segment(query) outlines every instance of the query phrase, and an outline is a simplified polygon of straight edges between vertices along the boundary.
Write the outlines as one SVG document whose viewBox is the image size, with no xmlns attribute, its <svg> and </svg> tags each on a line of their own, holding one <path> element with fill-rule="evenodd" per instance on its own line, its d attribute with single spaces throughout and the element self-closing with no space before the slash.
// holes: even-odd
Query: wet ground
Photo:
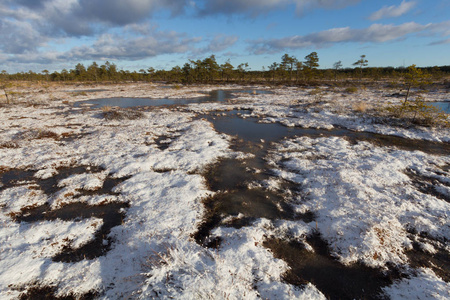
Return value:
<svg viewBox="0 0 450 300">
<path fill-rule="evenodd" d="M 284 138 L 288 138 L 306 136 L 311 138 L 328 137 L 336 136 L 337 137 L 342 137 L 353 143 L 361 141 L 366 141 L 381 147 L 395 147 L 403 150 L 412 151 L 417 150 L 432 154 L 443 155 L 450 153 L 450 143 L 444 143 L 421 140 L 408 139 L 396 136 L 388 135 L 383 135 L 369 132 L 357 131 L 353 131 L 343 128 L 335 128 L 330 130 L 309 128 L 293 127 L 287 127 L 277 123 L 259 123 L 257 118 L 242 118 L 238 116 L 239 111 L 231 111 L 226 113 L 226 116 L 205 116 L 213 124 L 215 129 L 219 132 L 238 137 L 246 141 L 257 142 L 262 140 L 266 142 L 280 141 Z M 241 113 L 248 113 L 245 110 Z"/>
<path fill-rule="evenodd" d="M 21 293 L 18 299 L 23 300 L 86 300 L 97 299 L 98 293 L 94 291 L 81 295 L 75 295 L 71 294 L 59 297 L 55 295 L 57 291 L 57 286 L 42 286 L 37 284 L 27 288 L 16 288 L 17 291 L 18 289 Z"/>
<path fill-rule="evenodd" d="M 203 174 L 210 190 L 216 192 L 214 196 L 203 200 L 206 210 L 203 220 L 198 230 L 193 236 L 198 243 L 206 247 L 220 248 L 221 237 L 211 237 L 211 231 L 219 226 L 230 226 L 236 228 L 250 225 L 259 218 L 293 220 L 301 220 L 308 224 L 315 220 L 314 212 L 294 213 L 291 203 L 300 193 L 297 186 L 288 182 L 283 182 L 278 190 L 268 189 L 263 182 L 274 176 L 264 158 L 272 147 L 271 142 L 278 142 L 287 138 L 305 136 L 313 138 L 336 136 L 345 138 L 352 143 L 366 141 L 381 147 L 388 146 L 410 151 L 419 150 L 430 154 L 447 155 L 450 151 L 450 144 L 408 139 L 365 132 L 357 132 L 342 128 L 328 130 L 304 128 L 293 128 L 274 123 L 259 123 L 257 118 L 242 118 L 237 115 L 243 111 L 230 111 L 223 116 L 203 115 L 207 120 L 211 122 L 216 130 L 235 137 L 232 146 L 233 150 L 253 154 L 253 156 L 245 159 L 224 158 L 208 168 Z M 301 286 L 311 281 L 328 299 L 383 299 L 381 288 L 390 284 L 393 280 L 406 276 L 394 267 L 387 272 L 360 265 L 344 266 L 331 256 L 326 242 L 322 240 L 319 233 L 315 232 L 302 241 L 288 241 L 269 236 L 264 245 L 273 252 L 274 256 L 287 262 L 291 269 L 283 276 L 286 282 Z M 113 241 L 106 238 L 112 227 L 120 225 L 125 215 L 126 203 L 110 203 L 102 205 L 89 205 L 80 202 L 53 209 L 47 204 L 38 207 L 26 208 L 12 218 L 17 222 L 36 222 L 42 220 L 78 220 L 92 217 L 103 218 L 103 226 L 96 232 L 93 240 L 78 249 L 67 248 L 53 257 L 54 261 L 75 262 L 85 259 L 91 259 L 105 254 L 110 248 Z M 102 172 L 102 169 L 94 166 L 77 166 L 59 169 L 57 175 L 44 180 L 34 178 L 35 170 L 3 170 L 0 174 L 1 181 L 0 190 L 23 184 L 36 183 L 49 197 L 59 190 L 57 184 L 61 180 L 75 174 Z M 257 93 L 265 93 L 269 91 L 215 91 L 202 98 L 186 99 L 110 98 L 78 102 L 75 106 L 82 104 L 91 104 L 96 107 L 107 106 L 117 106 L 122 107 L 180 105 L 203 102 L 224 102 L 232 97 L 234 92 Z M 448 283 L 450 276 L 449 255 L 442 245 L 449 241 L 433 241 L 437 250 L 435 254 L 426 253 L 420 246 L 420 239 L 427 239 L 418 233 L 411 233 L 412 237 L 418 241 L 407 254 L 413 268 L 428 266 Z M 405 171 L 418 190 L 435 196 L 449 202 L 448 196 L 435 189 L 436 179 L 427 177 L 412 170 Z M 95 191 L 82 191 L 82 195 L 113 194 L 112 188 L 127 178 L 116 179 L 108 176 L 101 188 Z M 154 141 L 160 150 L 166 150 L 176 136 L 160 136 Z M 31 299 L 35 291 L 30 287 L 29 294 L 24 293 L 24 299 Z M 308 251 L 305 242 L 313 248 L 314 252 Z M 52 294 L 55 290 L 48 286 L 47 291 Z"/>
<path fill-rule="evenodd" d="M 231 226 L 237 228 L 250 225 L 258 218 L 294 220 L 301 220 L 307 223 L 314 221 L 314 213 L 310 212 L 300 215 L 294 213 L 289 204 L 294 195 L 300 195 L 295 185 L 287 183 L 278 191 L 269 190 L 264 187 L 263 181 L 269 179 L 272 175 L 264 159 L 272 143 L 287 138 L 306 136 L 313 138 L 335 136 L 342 137 L 353 143 L 365 141 L 381 146 L 394 147 L 409 151 L 419 151 L 440 155 L 447 155 L 450 151 L 450 144 L 407 139 L 394 136 L 388 136 L 366 132 L 356 132 L 341 128 L 330 130 L 290 128 L 277 124 L 258 123 L 256 118 L 238 118 L 239 111 L 232 111 L 223 116 L 205 116 L 218 132 L 229 134 L 235 137 L 232 147 L 233 150 L 251 153 L 254 157 L 241 160 L 231 159 L 224 159 L 210 167 L 204 175 L 210 190 L 217 192 L 215 196 L 203 200 L 207 211 L 204 220 L 194 238 L 201 244 L 207 247 L 220 247 L 221 238 L 216 235 L 213 239 L 210 235 L 211 230 L 219 226 Z M 301 286 L 311 281 L 328 299 L 385 299 L 381 288 L 392 284 L 393 280 L 408 276 L 406 272 L 400 270 L 393 266 L 387 271 L 356 264 L 349 266 L 343 265 L 331 256 L 326 242 L 322 240 L 319 233 L 316 232 L 306 238 L 305 242 L 312 246 L 314 252 L 308 251 L 303 242 L 282 240 L 270 236 L 263 245 L 271 250 L 276 258 L 282 259 L 289 264 L 290 269 L 283 278 L 291 284 Z M 446 261 L 449 257 L 443 246 L 439 247 L 436 254 L 425 253 L 416 243 L 413 250 L 407 253 L 412 268 L 427 266 L 433 269 L 442 278 L 447 281 L 450 275 L 450 267 Z M 448 197 L 441 194 L 433 188 L 434 180 L 408 171 L 407 173 L 419 189 L 448 201 Z"/>
<path fill-rule="evenodd" d="M 95 217 L 103 219 L 103 224 L 95 234 L 94 239 L 79 248 L 74 249 L 69 245 L 63 248 L 63 250 L 52 258 L 54 261 L 69 262 L 76 262 L 85 259 L 92 259 L 105 254 L 110 248 L 113 241 L 108 236 L 112 228 L 121 224 L 125 216 L 125 210 L 129 204 L 122 202 L 112 202 L 96 205 L 89 205 L 85 203 L 75 201 L 74 203 L 67 204 L 59 208 L 53 209 L 48 203 L 38 206 L 25 207 L 21 209 L 20 213 L 9 214 L 17 222 L 26 222 L 31 223 L 45 220 L 52 221 L 57 219 L 67 221 L 79 221 L 83 219 Z M 74 167 L 62 168 L 57 169 L 58 173 L 47 179 L 38 179 L 34 177 L 36 170 L 31 170 L 13 169 L 0 172 L 1 191 L 7 188 L 24 184 L 35 184 L 50 198 L 62 188 L 57 186 L 60 181 L 75 174 L 94 173 L 102 171 L 101 168 L 93 166 L 78 166 Z M 78 198 L 82 196 L 88 196 L 109 194 L 110 195 L 119 195 L 111 191 L 115 186 L 128 178 L 112 178 L 108 176 L 101 187 L 93 191 L 79 190 L 77 195 L 73 198 Z"/>
<path fill-rule="evenodd" d="M 322 240 L 317 233 L 307 237 L 305 241 L 315 250 L 309 252 L 303 243 L 295 241 L 286 241 L 274 238 L 267 239 L 263 246 L 268 248 L 273 252 L 275 257 L 285 261 L 289 264 L 290 269 L 284 276 L 284 280 L 295 285 L 301 286 L 311 282 L 324 294 L 327 299 L 383 299 L 387 298 L 382 294 L 382 287 L 390 285 L 394 279 L 401 277 L 395 269 L 385 273 L 381 270 L 374 269 L 363 265 L 357 264 L 350 266 L 344 266 L 330 256 L 326 242 Z"/>
</svg>

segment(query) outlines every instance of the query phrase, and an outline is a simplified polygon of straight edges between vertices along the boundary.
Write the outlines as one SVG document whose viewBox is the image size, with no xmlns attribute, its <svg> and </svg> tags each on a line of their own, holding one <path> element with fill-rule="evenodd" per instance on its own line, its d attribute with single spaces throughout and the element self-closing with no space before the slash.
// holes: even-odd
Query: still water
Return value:
<svg viewBox="0 0 450 300">
<path fill-rule="evenodd" d="M 440 109 L 444 112 L 448 114 L 450 114 L 450 101 L 444 101 L 440 102 L 430 102 L 431 105 Z"/>
<path fill-rule="evenodd" d="M 184 98 L 170 99 L 164 98 L 160 99 L 144 98 L 112 97 L 114 98 L 102 98 L 76 102 L 74 106 L 77 107 L 84 105 L 89 104 L 95 107 L 114 106 L 125 108 L 141 106 L 159 106 L 184 105 L 193 103 L 216 102 L 226 102 L 226 100 L 234 97 L 233 93 L 263 94 L 269 94 L 273 92 L 265 90 L 216 90 L 205 94 L 205 97 L 191 98 Z"/>
</svg>

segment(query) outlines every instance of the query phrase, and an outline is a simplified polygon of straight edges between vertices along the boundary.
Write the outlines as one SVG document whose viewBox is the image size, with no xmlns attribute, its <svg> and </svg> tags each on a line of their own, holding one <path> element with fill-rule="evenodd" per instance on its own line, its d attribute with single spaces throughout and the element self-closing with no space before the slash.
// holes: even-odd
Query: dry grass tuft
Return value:
<svg viewBox="0 0 450 300">
<path fill-rule="evenodd" d="M 367 112 L 368 107 L 367 103 L 363 102 L 358 102 L 354 104 L 353 103 L 352 107 L 354 111 L 364 113 L 366 110 Z"/>
<path fill-rule="evenodd" d="M 113 107 L 111 106 L 104 106 L 102 107 L 101 108 L 102 112 L 109 112 L 113 110 Z"/>
<path fill-rule="evenodd" d="M 345 90 L 346 93 L 353 94 L 357 92 L 358 92 L 358 88 L 356 87 L 347 87 Z"/>
</svg>

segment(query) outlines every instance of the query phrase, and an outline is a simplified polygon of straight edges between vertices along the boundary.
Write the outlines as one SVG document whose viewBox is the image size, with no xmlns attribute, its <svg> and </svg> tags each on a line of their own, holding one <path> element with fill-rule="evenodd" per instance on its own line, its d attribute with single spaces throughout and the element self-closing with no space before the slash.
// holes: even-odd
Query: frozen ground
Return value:
<svg viewBox="0 0 450 300">
<path fill-rule="evenodd" d="M 273 94 L 231 93 L 226 102 L 192 104 L 183 107 L 139 108 L 140 114 L 131 114 L 119 109 L 73 108 L 73 102 L 95 98 L 118 97 L 183 98 L 204 96 L 204 92 L 215 90 L 214 86 L 164 88 L 150 84 L 101 86 L 58 86 L 17 88 L 13 104 L 0 107 L 0 208 L 0 299 L 13 299 L 49 288 L 55 296 L 90 297 L 105 299 L 123 298 L 304 299 L 323 299 L 335 297 L 311 283 L 291 284 L 284 274 L 295 267 L 265 244 L 269 238 L 299 243 L 309 252 L 317 251 L 307 238 L 318 234 L 327 244 L 329 255 L 344 267 L 361 264 L 383 273 L 400 273 L 391 284 L 380 287 L 377 296 L 395 299 L 445 299 L 449 298 L 450 181 L 449 128 L 404 128 L 378 122 L 362 112 L 402 99 L 390 96 L 396 91 L 367 89 L 351 95 L 338 89 L 323 88 L 319 91 L 293 88 L 272 89 Z M 244 160 L 252 155 L 236 151 L 236 140 L 226 134 L 217 132 L 205 116 L 218 115 L 230 110 L 240 110 L 241 117 L 257 117 L 260 122 L 322 129 L 345 128 L 444 143 L 441 153 L 402 150 L 394 147 L 379 147 L 366 141 L 349 142 L 345 137 L 291 137 L 271 143 L 263 141 L 256 146 L 269 150 L 262 155 L 270 175 L 264 180 L 247 183 L 249 189 L 260 188 L 280 192 L 297 215 L 311 213 L 313 220 L 256 218 L 242 226 L 229 226 L 226 221 L 246 218 L 245 211 L 237 215 L 224 216 L 221 223 L 210 230 L 211 237 L 221 238 L 218 248 L 202 247 L 193 237 L 209 212 L 202 202 L 218 193 L 209 188 L 204 177 L 206 167 L 224 158 Z M 448 92 L 430 92 L 427 101 L 448 100 Z M 112 111 L 121 112 L 122 119 L 105 119 L 103 114 Z M 90 213 L 64 210 L 72 206 Z M 364 110 L 354 108 L 363 102 L 366 106 Z M 110 215 L 119 220 L 113 224 Z M 245 87 L 230 86 L 233 90 Z"/>
</svg>

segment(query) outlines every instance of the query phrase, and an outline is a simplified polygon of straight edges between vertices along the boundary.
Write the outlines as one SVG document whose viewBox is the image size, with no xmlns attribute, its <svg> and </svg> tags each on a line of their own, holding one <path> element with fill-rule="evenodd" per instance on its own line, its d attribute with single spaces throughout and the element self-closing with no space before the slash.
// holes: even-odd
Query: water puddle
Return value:
<svg viewBox="0 0 450 300">
<path fill-rule="evenodd" d="M 250 225 L 259 218 L 293 220 L 302 220 L 307 223 L 314 221 L 315 217 L 313 211 L 298 215 L 292 210 L 291 201 L 301 193 L 295 185 L 283 182 L 277 190 L 267 188 L 264 182 L 270 179 L 277 179 L 264 159 L 273 143 L 288 138 L 306 136 L 314 138 L 335 136 L 342 137 L 353 143 L 365 141 L 381 146 L 391 146 L 410 151 L 420 150 L 429 153 L 444 155 L 450 154 L 450 144 L 408 139 L 365 132 L 356 132 L 341 128 L 329 130 L 297 128 L 291 128 L 275 123 L 258 123 L 256 118 L 238 118 L 239 111 L 231 111 L 222 116 L 207 115 L 203 117 L 210 121 L 218 132 L 227 134 L 235 137 L 231 146 L 233 150 L 253 154 L 252 157 L 238 160 L 230 158 L 223 159 L 208 168 L 203 175 L 206 180 L 209 189 L 217 193 L 203 201 L 206 211 L 203 221 L 193 236 L 198 243 L 206 247 L 219 248 L 222 240 L 220 236 L 211 236 L 211 231 L 218 226 L 230 226 L 237 228 Z M 284 259 L 291 267 L 284 277 L 285 282 L 301 286 L 309 282 L 313 283 L 328 299 L 384 299 L 382 288 L 391 284 L 394 279 L 405 277 L 395 266 L 388 266 L 389 270 L 374 269 L 360 264 L 344 266 L 331 256 L 327 244 L 315 233 L 306 238 L 306 242 L 314 248 L 314 252 L 309 252 L 302 242 L 281 240 L 274 237 L 268 238 L 264 245 L 271 250 L 276 258 Z M 412 268 L 416 268 L 429 254 L 414 250 L 409 253 Z M 448 254 L 439 252 L 439 258 L 426 265 L 430 265 L 448 257 Z M 443 272 L 448 276 L 448 270 Z"/>
<path fill-rule="evenodd" d="M 219 132 L 238 137 L 248 141 L 257 142 L 262 140 L 267 142 L 278 141 L 287 138 L 306 136 L 311 138 L 326 137 L 342 137 L 353 143 L 360 141 L 366 141 L 376 145 L 386 147 L 393 146 L 403 150 L 412 151 L 417 150 L 432 154 L 443 155 L 450 153 L 450 143 L 444 143 L 421 140 L 408 139 L 396 136 L 379 134 L 367 132 L 352 131 L 344 128 L 336 128 L 331 130 L 293 127 L 287 127 L 277 123 L 258 123 L 256 118 L 241 118 L 237 116 L 238 111 L 232 111 L 223 116 L 205 116 L 213 125 L 215 129 Z"/>
<path fill-rule="evenodd" d="M 175 98 L 171 99 L 165 98 L 161 99 L 143 98 L 132 98 L 122 97 L 104 98 L 75 102 L 74 107 L 90 105 L 97 108 L 107 106 L 117 106 L 123 108 L 146 106 L 161 106 L 184 105 L 194 103 L 217 102 L 225 102 L 229 99 L 234 98 L 234 93 L 245 93 L 258 95 L 259 94 L 267 94 L 272 92 L 265 90 L 216 90 L 205 94 L 205 97 L 189 98 Z"/>
<path fill-rule="evenodd" d="M 68 204 L 56 209 L 52 209 L 48 203 L 35 207 L 26 207 L 22 208 L 21 212 L 10 215 L 17 222 L 24 222 L 53 221 L 58 219 L 66 221 L 72 221 L 76 222 L 83 219 L 95 217 L 103 219 L 103 224 L 99 230 L 94 234 L 94 239 L 77 249 L 73 249 L 69 246 L 64 247 L 63 250 L 52 258 L 54 261 L 63 262 L 76 262 L 86 259 L 92 259 L 104 255 L 110 248 L 113 241 L 107 237 L 113 227 L 120 225 L 125 217 L 125 209 L 129 206 L 128 203 L 118 202 L 110 202 L 105 204 L 93 205 L 89 205 L 85 203 L 77 202 Z M 37 172 L 33 170 L 24 170 L 16 169 L 5 171 L 1 174 L 1 184 L 0 191 L 12 187 L 24 184 L 34 183 L 50 197 L 62 189 L 58 184 L 61 180 L 76 174 L 95 173 L 103 171 L 103 169 L 93 166 L 76 166 L 78 167 L 59 168 L 56 175 L 47 179 L 38 179 L 33 176 Z M 129 178 L 113 178 L 109 176 L 104 181 L 103 185 L 94 191 L 90 190 L 79 190 L 74 199 L 84 196 L 105 195 L 118 195 L 111 191 L 115 186 Z"/>
<path fill-rule="evenodd" d="M 429 104 L 435 107 L 440 109 L 445 113 L 450 114 L 450 101 L 444 101 L 440 102 L 429 102 Z"/>
<path fill-rule="evenodd" d="M 193 236 L 198 243 L 207 247 L 218 247 L 221 242 L 217 239 L 211 239 L 210 234 L 211 230 L 221 225 L 238 228 L 251 225 L 256 219 L 263 218 L 274 220 L 278 219 L 311 221 L 312 217 L 311 213 L 296 214 L 289 203 L 292 196 L 286 195 L 284 189 L 275 190 L 266 188 L 263 181 L 269 179 L 272 175 L 269 168 L 263 158 L 267 152 L 267 144 L 240 140 L 236 140 L 233 145 L 233 150 L 254 153 L 253 157 L 240 160 L 229 158 L 223 159 L 208 168 L 203 175 L 209 189 L 217 193 L 213 196 L 203 200 L 204 205 L 207 211 L 198 230 Z"/>
<path fill-rule="evenodd" d="M 269 238 L 264 242 L 264 246 L 268 248 L 273 252 L 274 256 L 287 262 L 290 268 L 284 275 L 284 280 L 292 285 L 302 286 L 309 282 L 313 284 L 324 294 L 327 299 L 383 299 L 387 298 L 382 294 L 382 287 L 392 284 L 393 280 L 400 277 L 396 271 L 392 271 L 388 273 L 362 265 L 358 264 L 347 266 L 341 264 L 330 256 L 328 249 L 328 245 L 316 233 L 306 238 L 306 241 L 315 251 L 308 251 L 303 243 L 294 241 L 290 242 L 274 238 Z"/>
</svg>

